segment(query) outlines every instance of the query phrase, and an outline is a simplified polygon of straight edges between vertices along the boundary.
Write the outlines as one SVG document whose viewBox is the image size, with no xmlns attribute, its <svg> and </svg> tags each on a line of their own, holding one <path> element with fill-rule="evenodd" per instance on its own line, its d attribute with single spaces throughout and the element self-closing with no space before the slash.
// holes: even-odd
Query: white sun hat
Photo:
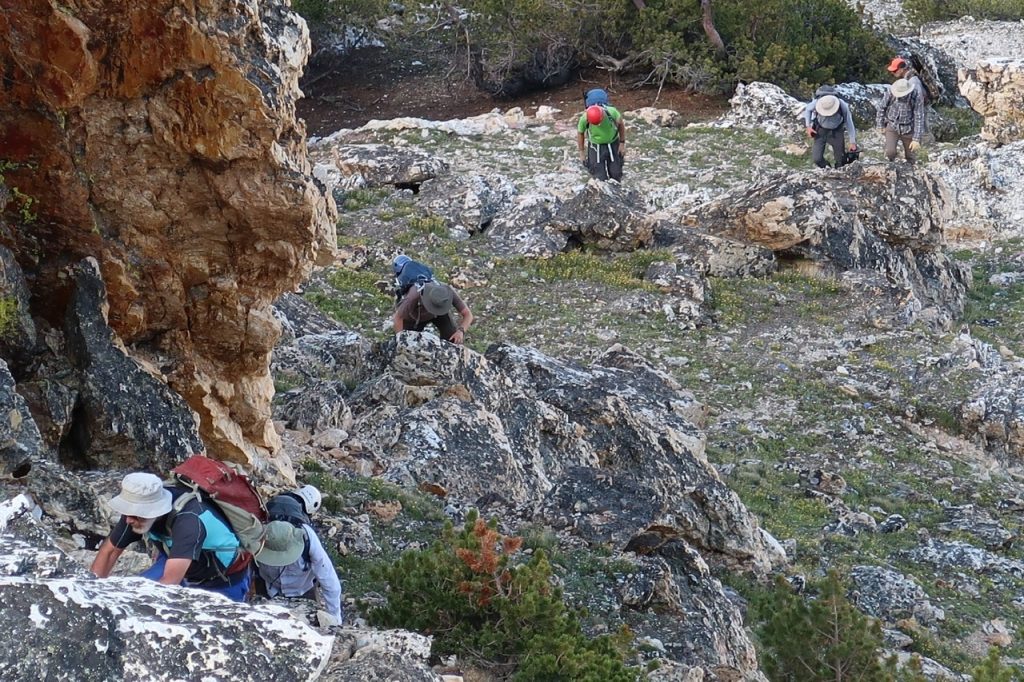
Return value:
<svg viewBox="0 0 1024 682">
<path fill-rule="evenodd" d="M 139 472 L 126 475 L 121 484 L 121 493 L 109 500 L 109 506 L 116 512 L 125 515 L 148 519 L 154 519 L 169 513 L 172 507 L 172 493 L 164 487 L 160 478 L 153 474 Z"/>
<path fill-rule="evenodd" d="M 822 116 L 832 116 L 840 109 L 840 101 L 835 95 L 827 95 L 818 99 L 815 105 L 815 111 Z"/>
<path fill-rule="evenodd" d="M 892 84 L 890 89 L 893 96 L 898 99 L 905 97 L 914 90 L 914 86 L 907 80 L 902 78 L 897 80 Z"/>
</svg>

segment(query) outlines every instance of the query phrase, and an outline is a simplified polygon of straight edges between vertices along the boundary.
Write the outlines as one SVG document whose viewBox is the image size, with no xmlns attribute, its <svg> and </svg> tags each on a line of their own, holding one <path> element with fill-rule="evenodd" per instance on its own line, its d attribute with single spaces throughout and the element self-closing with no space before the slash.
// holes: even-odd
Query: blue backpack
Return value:
<svg viewBox="0 0 1024 682">
<path fill-rule="evenodd" d="M 403 297 L 413 285 L 422 286 L 434 279 L 432 271 L 429 267 L 424 264 L 414 260 L 410 260 L 402 268 L 396 277 L 397 294 L 399 299 Z"/>
<path fill-rule="evenodd" d="M 609 103 L 609 98 L 607 92 L 602 89 L 598 88 L 588 91 L 585 95 L 585 106 L 589 107 L 593 105 L 598 105 L 607 106 Z"/>
</svg>

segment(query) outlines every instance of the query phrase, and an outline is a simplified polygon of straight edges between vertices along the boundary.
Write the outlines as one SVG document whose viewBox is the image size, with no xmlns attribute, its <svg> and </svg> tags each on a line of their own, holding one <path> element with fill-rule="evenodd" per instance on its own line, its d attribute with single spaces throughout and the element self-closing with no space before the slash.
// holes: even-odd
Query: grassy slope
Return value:
<svg viewBox="0 0 1024 682">
<path fill-rule="evenodd" d="M 973 448 L 956 440 L 955 406 L 968 395 L 975 374 L 966 368 L 929 369 L 922 359 L 948 352 L 954 334 L 920 329 L 881 331 L 850 318 L 850 303 L 858 295 L 838 284 L 785 273 L 766 280 L 713 280 L 713 324 L 689 331 L 657 314 L 621 313 L 613 303 L 630 292 L 649 287 L 640 278 L 644 266 L 664 254 L 641 253 L 613 256 L 574 251 L 543 262 L 492 255 L 485 235 L 458 242 L 448 239 L 444 220 L 419 204 L 416 196 L 379 190 L 349 193 L 338 226 L 342 246 L 366 245 L 371 258 L 363 271 L 327 270 L 310 284 L 306 295 L 346 325 L 373 338 L 384 338 L 391 302 L 374 291 L 372 281 L 388 274 L 387 255 L 399 248 L 434 265 L 442 277 L 462 268 L 485 274 L 486 284 L 463 291 L 478 320 L 466 343 L 480 352 L 498 340 L 534 346 L 551 355 L 588 361 L 617 341 L 662 364 L 713 410 L 708 430 L 709 456 L 723 471 L 728 482 L 775 537 L 795 541 L 792 571 L 814 576 L 833 566 L 846 569 L 859 564 L 887 565 L 916 577 L 934 602 L 946 610 L 946 620 L 932 632 L 915 632 L 915 649 L 963 672 L 970 669 L 972 659 L 959 642 L 982 622 L 998 617 L 1014 619 L 1021 612 L 1011 603 L 1024 589 L 1024 578 L 977 576 L 980 597 L 970 597 L 951 587 L 951 577 L 908 561 L 900 553 L 916 545 L 922 528 L 935 537 L 981 542 L 962 533 L 944 533 L 936 527 L 944 519 L 941 504 L 974 504 L 989 511 L 1014 533 L 1020 531 L 1021 520 L 997 509 L 998 499 L 1023 495 L 1019 484 L 999 470 L 991 472 Z M 639 128 L 631 134 L 630 178 L 672 177 L 697 183 L 704 176 L 716 190 L 749 183 L 758 169 L 778 170 L 809 165 L 809 159 L 784 154 L 776 141 L 760 134 L 707 128 L 672 130 Z M 987 284 L 988 273 L 1012 269 L 1023 248 L 1010 241 L 999 256 L 962 251 L 958 256 L 974 265 L 976 283 L 965 318 L 978 338 L 1022 352 L 1023 284 L 1001 289 Z M 552 170 L 565 158 L 569 140 L 544 132 L 524 151 L 510 154 L 504 140 L 404 136 L 418 146 L 434 147 L 460 169 L 460 162 L 514 175 L 538 167 Z M 853 510 L 870 512 L 878 521 L 895 512 L 909 520 L 908 530 L 895 534 L 825 535 L 821 529 L 835 517 L 822 501 L 807 496 L 799 472 L 820 468 L 841 474 L 851 487 L 842 499 Z M 355 582 L 365 569 L 342 559 L 351 594 L 380 587 Z M 1024 658 L 1024 646 L 1018 638 L 1005 655 Z M 762 588 L 734 579 L 740 589 L 752 594 Z M 1024 549 L 1018 543 L 1005 555 L 1024 559 Z M 943 437 L 953 436 L 952 447 L 937 444 Z M 846 383 L 858 388 L 856 396 L 843 388 Z"/>
</svg>

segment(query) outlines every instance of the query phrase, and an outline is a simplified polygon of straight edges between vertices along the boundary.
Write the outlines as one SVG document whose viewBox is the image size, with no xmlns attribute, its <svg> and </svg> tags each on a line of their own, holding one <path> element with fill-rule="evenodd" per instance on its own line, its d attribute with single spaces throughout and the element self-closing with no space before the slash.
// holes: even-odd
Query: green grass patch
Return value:
<svg viewBox="0 0 1024 682">
<path fill-rule="evenodd" d="M 344 211 L 356 211 L 376 206 L 382 203 L 390 194 L 390 190 L 383 188 L 358 188 L 347 191 L 339 207 Z"/>
<path fill-rule="evenodd" d="M 627 289 L 658 290 L 655 286 L 643 279 L 647 267 L 654 262 L 674 260 L 670 252 L 662 250 L 641 250 L 622 255 L 605 256 L 586 251 L 575 251 L 558 254 L 551 258 L 539 260 L 522 257 L 515 259 L 515 265 L 521 268 L 529 274 L 549 282 L 586 281 Z"/>
</svg>

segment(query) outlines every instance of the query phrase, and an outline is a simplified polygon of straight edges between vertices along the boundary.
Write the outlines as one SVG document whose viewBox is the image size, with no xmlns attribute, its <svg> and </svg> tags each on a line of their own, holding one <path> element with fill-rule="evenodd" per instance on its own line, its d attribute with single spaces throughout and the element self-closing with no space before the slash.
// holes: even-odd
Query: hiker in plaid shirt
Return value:
<svg viewBox="0 0 1024 682">
<path fill-rule="evenodd" d="M 876 125 L 884 130 L 885 140 L 885 156 L 890 161 L 894 161 L 897 154 L 897 141 L 902 143 L 905 158 L 908 164 L 915 163 L 917 150 L 921 147 L 920 140 L 925 128 L 925 115 L 924 106 L 913 85 L 908 80 L 901 78 L 893 83 L 884 97 L 877 113 Z"/>
</svg>

